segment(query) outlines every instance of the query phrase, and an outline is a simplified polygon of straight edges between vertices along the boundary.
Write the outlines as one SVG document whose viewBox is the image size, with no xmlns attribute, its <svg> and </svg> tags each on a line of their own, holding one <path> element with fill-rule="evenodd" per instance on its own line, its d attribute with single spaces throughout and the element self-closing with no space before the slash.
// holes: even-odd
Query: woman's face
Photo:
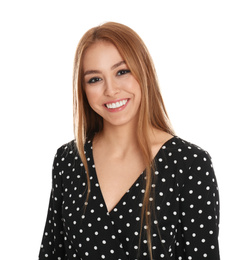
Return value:
<svg viewBox="0 0 244 260">
<path fill-rule="evenodd" d="M 89 103 L 92 109 L 103 118 L 105 124 L 115 125 L 117 126 L 126 124 L 136 122 L 140 104 L 141 102 L 141 88 L 137 81 L 129 70 L 127 65 L 115 46 L 108 42 L 101 41 L 94 44 L 86 50 L 83 60 L 84 78 L 85 85 L 84 89 Z"/>
</svg>

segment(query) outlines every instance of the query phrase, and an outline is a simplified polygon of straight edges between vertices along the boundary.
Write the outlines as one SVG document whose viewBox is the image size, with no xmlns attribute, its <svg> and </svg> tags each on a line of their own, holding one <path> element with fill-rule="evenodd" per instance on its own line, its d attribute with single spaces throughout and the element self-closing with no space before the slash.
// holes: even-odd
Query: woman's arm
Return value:
<svg viewBox="0 0 244 260">
<path fill-rule="evenodd" d="M 213 260 L 220 260 L 218 243 L 219 223 L 219 196 L 217 183 L 211 161 L 210 156 L 205 152 L 201 152 L 197 157 L 190 168 L 180 195 L 180 217 L 178 243 L 176 241 L 176 253 L 177 259 L 188 260 L 200 260 L 204 259 Z M 183 248 L 177 248 L 177 244 L 183 246 Z"/>
<path fill-rule="evenodd" d="M 62 190 L 62 178 L 61 180 L 62 175 L 58 161 L 61 161 L 58 159 L 61 155 L 61 149 L 59 149 L 54 159 L 53 165 L 52 176 L 52 188 L 49 205 L 47 218 L 43 236 L 41 247 L 39 255 L 39 260 L 65 260 L 64 236 L 61 209 L 63 197 Z"/>
</svg>

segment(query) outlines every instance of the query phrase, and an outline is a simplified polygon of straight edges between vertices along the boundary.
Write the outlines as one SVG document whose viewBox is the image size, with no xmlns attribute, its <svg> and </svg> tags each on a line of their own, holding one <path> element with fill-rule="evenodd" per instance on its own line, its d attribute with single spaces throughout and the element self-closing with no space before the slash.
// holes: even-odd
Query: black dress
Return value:
<svg viewBox="0 0 244 260">
<path fill-rule="evenodd" d="M 86 179 L 84 167 L 76 149 L 74 141 L 59 148 L 55 157 L 53 167 L 53 184 L 46 224 L 39 256 L 39 260 L 118 259 L 124 260 L 133 259 L 150 259 L 147 244 L 146 230 L 148 226 L 144 226 L 141 241 L 139 246 L 142 199 L 144 192 L 144 182 L 145 173 L 143 172 L 110 213 L 108 212 L 98 183 L 92 152 L 92 142 L 88 141 L 85 146 L 85 150 L 90 174 L 91 190 L 85 213 L 83 207 L 86 200 Z M 152 216 L 151 230 L 153 259 L 188 260 L 199 260 L 203 259 L 214 260 L 219 260 L 218 235 L 219 213 L 219 200 L 217 183 L 209 154 L 200 148 L 177 137 L 173 137 L 162 146 L 155 157 L 156 166 L 154 182 L 152 186 L 155 195 L 149 199 L 154 204 L 155 212 Z"/>
</svg>

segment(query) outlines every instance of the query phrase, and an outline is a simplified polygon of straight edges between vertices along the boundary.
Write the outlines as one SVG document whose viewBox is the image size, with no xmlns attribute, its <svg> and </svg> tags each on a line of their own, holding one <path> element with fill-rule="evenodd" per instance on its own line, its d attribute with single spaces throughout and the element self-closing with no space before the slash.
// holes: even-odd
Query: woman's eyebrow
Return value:
<svg viewBox="0 0 244 260">
<path fill-rule="evenodd" d="M 121 61 L 117 63 L 112 66 L 111 69 L 112 70 L 118 67 L 123 64 L 125 64 L 125 61 Z"/>
<path fill-rule="evenodd" d="M 98 70 L 87 70 L 86 72 L 85 70 L 84 76 L 88 75 L 89 74 L 97 74 L 102 72 Z M 115 64 L 111 67 L 111 70 L 113 70 L 122 65 L 122 64 L 126 64 L 125 61 L 121 61 Z"/>
<path fill-rule="evenodd" d="M 89 74 L 97 74 L 102 72 L 98 70 L 89 70 L 85 72 L 84 75 L 85 76 Z"/>
</svg>

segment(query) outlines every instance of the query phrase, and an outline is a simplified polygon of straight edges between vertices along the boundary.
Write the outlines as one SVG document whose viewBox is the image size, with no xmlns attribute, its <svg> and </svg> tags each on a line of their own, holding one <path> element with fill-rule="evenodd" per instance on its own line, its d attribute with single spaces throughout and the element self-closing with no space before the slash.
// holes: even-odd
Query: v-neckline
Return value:
<svg viewBox="0 0 244 260">
<path fill-rule="evenodd" d="M 138 177 L 132 184 L 128 190 L 123 194 L 113 208 L 109 211 L 107 207 L 106 201 L 105 201 L 97 175 L 95 162 L 93 154 L 93 144 L 91 140 L 90 143 L 90 151 L 91 149 L 90 159 L 93 166 L 94 167 L 90 167 L 93 169 L 95 181 L 97 183 L 99 187 L 98 187 L 101 199 L 105 207 L 108 214 L 111 214 L 115 208 L 117 208 L 121 203 L 127 195 L 135 186 L 140 180 L 143 176 L 146 170 L 145 168 Z M 160 146 L 160 147 L 152 160 L 153 161 L 157 158 L 160 152 L 164 146 L 165 146 L 177 136 L 174 136 L 172 137 Z"/>
</svg>

